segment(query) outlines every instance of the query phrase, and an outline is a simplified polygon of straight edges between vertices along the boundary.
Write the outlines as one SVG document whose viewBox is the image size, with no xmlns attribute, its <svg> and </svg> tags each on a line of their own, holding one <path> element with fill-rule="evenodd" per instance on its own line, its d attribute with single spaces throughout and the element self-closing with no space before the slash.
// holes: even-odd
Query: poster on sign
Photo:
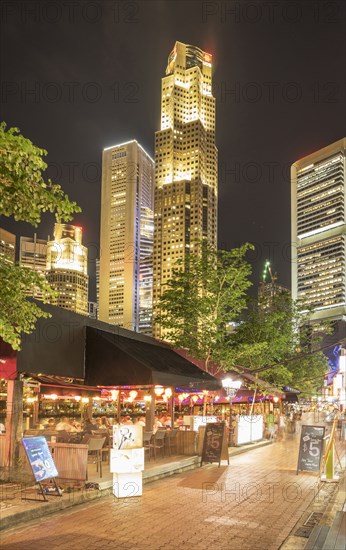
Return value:
<svg viewBox="0 0 346 550">
<path fill-rule="evenodd" d="M 297 475 L 299 470 L 312 471 L 318 472 L 320 469 L 321 460 L 323 451 L 325 428 L 321 426 L 302 425 L 300 441 L 299 454 L 298 458 Z"/>
<path fill-rule="evenodd" d="M 143 447 L 143 427 L 137 424 L 133 425 L 129 424 L 123 425 L 117 425 L 113 426 L 113 448 L 119 450 L 140 448 Z"/>
<path fill-rule="evenodd" d="M 22 438 L 22 442 L 27 456 L 36 481 L 41 482 L 44 480 L 53 478 L 58 476 L 58 473 L 46 441 L 45 437 L 41 436 L 37 437 Z"/>
</svg>

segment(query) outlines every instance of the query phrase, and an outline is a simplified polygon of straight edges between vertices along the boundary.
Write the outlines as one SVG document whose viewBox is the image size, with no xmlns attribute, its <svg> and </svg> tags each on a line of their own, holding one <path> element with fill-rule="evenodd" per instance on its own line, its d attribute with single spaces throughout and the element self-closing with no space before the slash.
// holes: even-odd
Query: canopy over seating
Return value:
<svg viewBox="0 0 346 550">
<path fill-rule="evenodd" d="M 22 350 L 18 353 L 17 368 L 18 372 L 37 373 L 82 379 L 87 386 L 161 385 L 182 387 L 188 389 L 201 389 L 216 390 L 221 387 L 221 381 L 201 369 L 177 353 L 168 345 L 152 338 L 105 323 L 88 318 L 60 308 L 39 304 L 53 316 L 49 319 L 40 319 L 34 332 L 22 339 Z"/>
</svg>

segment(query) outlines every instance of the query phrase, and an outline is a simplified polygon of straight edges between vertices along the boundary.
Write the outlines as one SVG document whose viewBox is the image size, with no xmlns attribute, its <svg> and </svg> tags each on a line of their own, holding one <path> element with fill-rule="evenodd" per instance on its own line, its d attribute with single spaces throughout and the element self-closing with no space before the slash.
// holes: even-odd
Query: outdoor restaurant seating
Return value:
<svg viewBox="0 0 346 550">
<path fill-rule="evenodd" d="M 102 479 L 102 448 L 106 438 L 104 437 L 91 437 L 88 442 L 88 464 L 96 464 L 97 472 L 100 471 L 100 476 Z"/>
<path fill-rule="evenodd" d="M 144 451 L 148 451 L 149 453 L 149 460 L 150 462 L 151 449 L 150 445 L 152 436 L 153 436 L 153 432 L 151 431 L 144 431 L 143 434 L 143 443 Z"/>
<path fill-rule="evenodd" d="M 165 455 L 165 444 L 166 430 L 161 429 L 163 430 L 159 430 L 152 436 L 151 441 L 149 445 L 149 449 L 151 448 L 153 451 L 154 459 L 156 459 L 157 450 L 161 451 L 163 458 Z M 149 454 L 150 456 L 150 451 Z"/>
<path fill-rule="evenodd" d="M 178 451 L 177 450 L 177 436 L 178 430 L 168 430 L 166 433 L 165 443 L 170 457 L 172 454 L 172 450 Z"/>
<path fill-rule="evenodd" d="M 94 431 L 92 431 L 92 436 L 95 437 L 105 437 L 105 441 L 103 446 L 102 449 L 102 457 L 105 452 L 107 455 L 107 463 L 111 462 L 110 461 L 110 451 L 112 447 L 112 439 L 109 433 L 109 429 L 99 429 Z"/>
</svg>

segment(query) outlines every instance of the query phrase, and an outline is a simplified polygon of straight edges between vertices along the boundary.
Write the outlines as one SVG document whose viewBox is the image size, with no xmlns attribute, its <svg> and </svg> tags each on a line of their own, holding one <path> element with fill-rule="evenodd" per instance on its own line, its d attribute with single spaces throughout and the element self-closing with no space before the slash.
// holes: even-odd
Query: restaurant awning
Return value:
<svg viewBox="0 0 346 550">
<path fill-rule="evenodd" d="M 85 385 L 94 386 L 152 385 L 177 386 L 188 389 L 215 390 L 221 388 L 221 381 L 201 369 L 177 353 L 167 344 L 146 336 L 109 324 L 91 319 L 60 308 L 39 303 L 40 307 L 52 315 L 49 319 L 39 319 L 33 334 L 23 336 L 21 349 L 17 357 L 17 373 L 43 374 L 83 380 Z"/>
<path fill-rule="evenodd" d="M 175 386 L 188 389 L 199 389 L 216 390 L 221 388 L 221 382 L 178 354 L 166 344 L 146 342 L 125 337 L 118 334 L 113 334 L 91 327 L 86 328 L 86 360 L 85 383 L 89 385 L 115 386 L 138 385 L 152 385 Z"/>
</svg>

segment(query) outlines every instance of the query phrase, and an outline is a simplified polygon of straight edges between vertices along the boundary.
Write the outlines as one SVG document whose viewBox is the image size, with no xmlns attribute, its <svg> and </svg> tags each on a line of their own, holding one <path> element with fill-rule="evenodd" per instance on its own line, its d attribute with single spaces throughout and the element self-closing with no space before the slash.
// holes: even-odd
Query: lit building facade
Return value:
<svg viewBox="0 0 346 550">
<path fill-rule="evenodd" d="M 21 267 L 26 267 L 38 273 L 40 277 L 45 278 L 47 255 L 47 240 L 42 239 L 38 239 L 36 233 L 35 233 L 33 237 L 25 237 L 21 236 L 20 239 L 19 262 Z M 28 290 L 28 294 L 33 297 L 40 300 L 43 299 L 42 292 L 35 287 L 32 289 Z"/>
<path fill-rule="evenodd" d="M 345 248 L 346 228 L 345 212 L 346 208 L 346 167 L 345 163 L 346 139 L 342 139 L 294 163 L 291 169 L 292 242 L 296 252 L 292 260 L 292 299 L 303 299 L 314 311 L 312 320 L 346 320 L 346 252 Z"/>
<path fill-rule="evenodd" d="M 152 309 L 152 270 L 150 257 L 152 246 L 153 205 L 154 181 L 154 161 L 135 139 L 129 142 L 104 149 L 103 153 L 102 176 L 99 292 L 99 319 L 135 331 L 151 332 L 147 308 Z"/>
<path fill-rule="evenodd" d="M 9 232 L 4 229 L 0 228 L 0 263 L 14 264 L 15 262 L 16 239 L 15 235 Z"/>
<path fill-rule="evenodd" d="M 60 224 L 56 223 L 54 227 L 54 240 L 47 242 L 47 250 L 46 277 L 50 286 L 56 293 L 56 298 L 50 300 L 52 304 L 84 315 L 88 315 L 88 276 L 87 269 L 88 257 L 87 248 L 82 245 L 82 228 L 67 224 Z"/>
<path fill-rule="evenodd" d="M 196 47 L 177 42 L 168 59 L 166 74 L 162 79 L 161 94 L 161 126 L 155 137 L 155 203 L 153 268 L 154 272 L 153 289 L 153 303 L 154 315 L 159 312 L 159 298 L 165 288 L 165 283 L 171 278 L 173 265 L 179 259 L 184 260 L 187 254 L 200 252 L 199 244 L 203 239 L 213 247 L 217 247 L 217 150 L 215 140 L 215 99 L 212 94 L 212 56 Z M 162 337 L 160 328 L 156 323 L 153 334 L 157 337 Z"/>
<path fill-rule="evenodd" d="M 140 253 L 139 286 L 139 332 L 149 335 L 152 335 L 153 308 L 152 304 L 153 298 L 153 250 L 154 228 L 154 223 L 153 210 L 148 208 L 141 208 L 141 234 Z"/>
</svg>

